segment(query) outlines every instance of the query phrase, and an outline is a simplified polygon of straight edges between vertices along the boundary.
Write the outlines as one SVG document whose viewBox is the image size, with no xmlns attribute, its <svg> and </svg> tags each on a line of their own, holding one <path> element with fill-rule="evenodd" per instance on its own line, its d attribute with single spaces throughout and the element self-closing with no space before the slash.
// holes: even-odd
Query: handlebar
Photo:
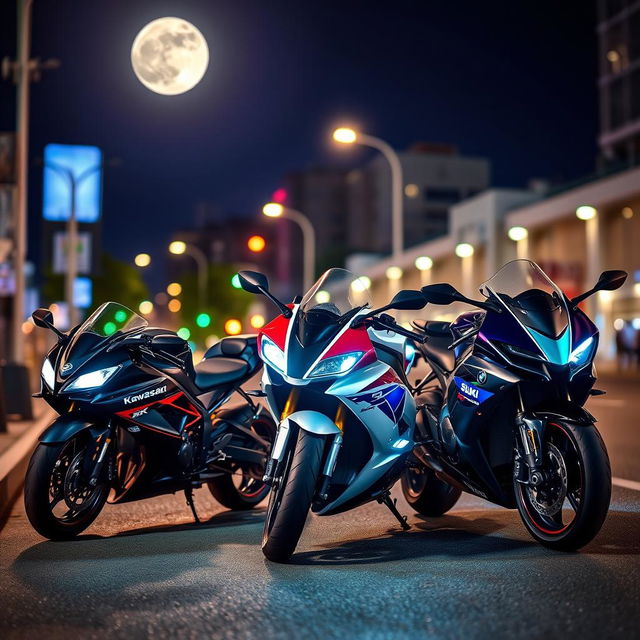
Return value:
<svg viewBox="0 0 640 640">
<path fill-rule="evenodd" d="M 377 329 L 382 329 L 392 331 L 419 343 L 425 342 L 426 336 L 406 329 L 397 323 L 395 321 L 392 317 L 386 314 L 381 314 L 380 316 L 372 318 L 372 326 Z"/>
</svg>

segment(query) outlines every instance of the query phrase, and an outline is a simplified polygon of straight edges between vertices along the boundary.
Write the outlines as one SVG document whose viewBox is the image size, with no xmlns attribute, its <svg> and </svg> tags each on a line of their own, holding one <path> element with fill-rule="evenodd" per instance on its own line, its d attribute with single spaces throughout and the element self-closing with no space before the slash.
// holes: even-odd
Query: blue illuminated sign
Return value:
<svg viewBox="0 0 640 640">
<path fill-rule="evenodd" d="M 99 220 L 101 214 L 102 152 L 98 147 L 92 146 L 48 144 L 44 150 L 43 218 L 52 221 L 67 221 L 70 216 L 72 184 L 75 184 L 76 202 L 76 217 L 79 222 L 93 223 Z"/>
<path fill-rule="evenodd" d="M 74 304 L 77 308 L 84 309 L 88 308 L 92 306 L 93 298 L 92 280 L 87 277 L 76 277 L 74 282 L 73 295 Z"/>
</svg>

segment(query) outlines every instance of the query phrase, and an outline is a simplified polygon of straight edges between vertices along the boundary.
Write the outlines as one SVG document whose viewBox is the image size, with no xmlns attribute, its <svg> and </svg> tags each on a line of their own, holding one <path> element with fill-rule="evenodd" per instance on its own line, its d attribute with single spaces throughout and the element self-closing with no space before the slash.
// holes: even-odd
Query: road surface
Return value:
<svg viewBox="0 0 640 640">
<path fill-rule="evenodd" d="M 205 489 L 196 492 L 196 504 L 207 523 L 195 526 L 182 496 L 167 496 L 128 505 L 107 506 L 94 525 L 76 542 L 46 542 L 31 530 L 19 502 L 0 536 L 0 638 L 136 638 L 140 637 L 233 638 L 540 638 L 640 637 L 640 492 L 615 486 L 609 517 L 598 537 L 580 553 L 564 554 L 547 550 L 531 541 L 516 513 L 467 495 L 443 518 L 427 519 L 410 515 L 411 531 L 403 533 L 383 506 L 372 504 L 335 517 L 311 518 L 292 565 L 266 563 L 259 548 L 264 510 L 236 514 L 219 510 Z M 601 383 L 610 393 L 589 403 L 609 447 L 615 477 L 640 481 L 639 383 L 628 381 L 614 385 Z M 401 512 L 411 512 L 400 498 Z"/>
</svg>

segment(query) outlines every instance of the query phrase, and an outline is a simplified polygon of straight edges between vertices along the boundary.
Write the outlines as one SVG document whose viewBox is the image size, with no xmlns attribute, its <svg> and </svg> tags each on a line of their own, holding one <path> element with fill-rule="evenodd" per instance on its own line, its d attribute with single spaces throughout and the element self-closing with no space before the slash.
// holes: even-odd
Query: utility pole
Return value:
<svg viewBox="0 0 640 640">
<path fill-rule="evenodd" d="M 14 220 L 14 237 L 13 260 L 15 284 L 12 325 L 11 356 L 14 363 L 23 364 L 24 358 L 24 345 L 22 329 L 26 283 L 25 274 L 25 264 L 27 253 L 27 207 L 28 173 L 29 121 L 29 109 L 30 81 L 39 79 L 42 70 L 59 68 L 59 61 L 54 59 L 44 61 L 30 58 L 31 36 L 31 19 L 33 0 L 17 0 L 17 32 L 18 36 L 17 61 L 11 61 L 8 57 L 2 60 L 2 76 L 6 79 L 12 77 L 17 86 L 16 153 L 16 198 Z"/>
</svg>

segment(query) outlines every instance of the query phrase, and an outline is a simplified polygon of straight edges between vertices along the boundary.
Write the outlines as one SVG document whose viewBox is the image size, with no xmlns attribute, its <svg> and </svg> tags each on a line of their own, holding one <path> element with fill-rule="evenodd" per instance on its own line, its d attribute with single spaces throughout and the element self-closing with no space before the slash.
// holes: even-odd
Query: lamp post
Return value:
<svg viewBox="0 0 640 640">
<path fill-rule="evenodd" d="M 404 248 L 403 193 L 403 185 L 402 166 L 397 152 L 386 142 L 376 137 L 357 132 L 350 128 L 342 127 L 333 131 L 333 139 L 337 142 L 344 144 L 358 144 L 376 149 L 384 155 L 389 164 L 391 172 L 392 236 L 392 256 L 394 261 L 398 259 Z"/>
<path fill-rule="evenodd" d="M 76 176 L 72 169 L 52 162 L 44 164 L 45 169 L 55 171 L 68 182 L 70 199 L 69 204 L 69 215 L 66 226 L 67 254 L 67 269 L 65 281 L 65 299 L 68 308 L 70 329 L 78 323 L 77 310 L 74 303 L 74 286 L 78 271 L 77 262 L 78 224 L 76 207 L 77 201 L 77 193 L 80 186 L 85 180 L 103 168 L 102 163 L 87 169 Z"/>
<path fill-rule="evenodd" d="M 188 255 L 194 259 L 197 265 L 198 272 L 199 308 L 204 308 L 207 303 L 208 273 L 208 261 L 205 253 L 196 246 L 180 241 L 174 241 L 169 244 L 169 252 L 174 255 Z"/>
<path fill-rule="evenodd" d="M 279 203 L 271 202 L 264 205 L 262 211 L 265 216 L 275 218 L 284 217 L 289 219 L 296 223 L 301 229 L 303 237 L 303 286 L 305 292 L 309 290 L 315 279 L 315 265 L 316 261 L 315 252 L 316 248 L 315 231 L 311 222 L 306 216 L 297 210 L 288 208 Z"/>
<path fill-rule="evenodd" d="M 24 343 L 22 331 L 26 284 L 25 273 L 25 263 L 27 255 L 27 216 L 29 125 L 30 82 L 39 79 L 43 70 L 56 69 L 60 64 L 59 60 L 51 59 L 42 61 L 30 58 L 31 38 L 31 20 L 33 0 L 18 0 L 18 20 L 17 29 L 18 39 L 17 56 L 15 62 L 6 56 L 2 61 L 1 70 L 3 79 L 12 78 L 17 85 L 16 126 L 16 194 L 14 232 L 14 247 L 13 258 L 15 285 L 13 301 L 11 355 L 15 363 L 22 364 L 24 357 Z"/>
</svg>

